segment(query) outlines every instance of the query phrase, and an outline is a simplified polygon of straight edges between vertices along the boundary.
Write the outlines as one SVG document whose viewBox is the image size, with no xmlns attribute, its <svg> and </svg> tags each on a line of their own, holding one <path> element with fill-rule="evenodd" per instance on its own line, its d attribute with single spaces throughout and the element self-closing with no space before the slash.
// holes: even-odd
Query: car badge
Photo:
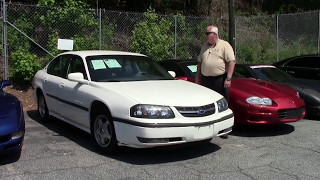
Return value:
<svg viewBox="0 0 320 180">
<path fill-rule="evenodd" d="M 202 114 L 200 115 L 205 114 L 206 111 L 202 109 L 198 111 L 198 114 Z"/>
</svg>

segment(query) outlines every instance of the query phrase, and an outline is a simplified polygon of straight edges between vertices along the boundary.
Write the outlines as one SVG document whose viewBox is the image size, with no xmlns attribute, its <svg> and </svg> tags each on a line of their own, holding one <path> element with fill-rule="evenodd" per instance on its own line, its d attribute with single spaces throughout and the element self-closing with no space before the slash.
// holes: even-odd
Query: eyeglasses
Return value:
<svg viewBox="0 0 320 180">
<path fill-rule="evenodd" d="M 214 32 L 205 32 L 205 35 L 209 35 L 213 33 Z"/>
</svg>

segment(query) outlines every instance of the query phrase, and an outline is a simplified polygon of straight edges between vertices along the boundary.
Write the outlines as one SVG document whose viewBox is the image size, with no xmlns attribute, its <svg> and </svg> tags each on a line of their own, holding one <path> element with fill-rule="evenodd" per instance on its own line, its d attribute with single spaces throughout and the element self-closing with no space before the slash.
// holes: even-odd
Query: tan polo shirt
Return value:
<svg viewBox="0 0 320 180">
<path fill-rule="evenodd" d="M 202 75 L 207 76 L 218 76 L 223 74 L 226 73 L 226 62 L 235 61 L 235 57 L 234 52 L 232 47 L 228 42 L 221 39 L 219 39 L 215 47 L 211 48 L 207 42 L 202 45 L 201 48 L 200 54 L 198 58 L 198 62 L 201 62 L 201 71 Z"/>
</svg>

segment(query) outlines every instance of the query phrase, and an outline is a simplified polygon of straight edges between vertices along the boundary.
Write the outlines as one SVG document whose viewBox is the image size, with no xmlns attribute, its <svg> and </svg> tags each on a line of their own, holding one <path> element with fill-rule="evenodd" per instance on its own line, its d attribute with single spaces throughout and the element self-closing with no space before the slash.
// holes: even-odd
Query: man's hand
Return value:
<svg viewBox="0 0 320 180">
<path fill-rule="evenodd" d="M 224 82 L 224 88 L 230 88 L 231 86 L 231 80 L 228 81 L 227 78 Z"/>
</svg>

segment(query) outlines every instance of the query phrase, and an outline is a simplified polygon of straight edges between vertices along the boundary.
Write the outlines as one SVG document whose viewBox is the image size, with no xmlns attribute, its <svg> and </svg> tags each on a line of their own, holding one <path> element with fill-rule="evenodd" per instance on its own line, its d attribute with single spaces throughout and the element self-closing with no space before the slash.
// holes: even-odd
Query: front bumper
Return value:
<svg viewBox="0 0 320 180">
<path fill-rule="evenodd" d="M 134 122 L 128 123 L 128 121 L 122 121 L 118 119 L 115 119 L 114 123 L 117 139 L 120 145 L 138 148 L 144 148 L 162 146 L 179 144 L 191 142 L 200 141 L 213 138 L 215 136 L 222 136 L 230 133 L 234 124 L 234 117 L 232 112 L 233 111 L 229 110 L 225 113 L 221 113 L 209 116 L 204 119 L 209 119 L 211 116 L 211 120 L 199 122 L 195 122 L 195 119 L 189 119 L 191 123 L 140 123 Z M 221 114 L 225 114 L 222 117 Z"/>
<path fill-rule="evenodd" d="M 21 149 L 23 145 L 24 138 L 24 134 L 20 137 L 15 139 L 11 139 L 11 138 L 7 140 L 5 140 L 7 138 L 3 137 L 2 139 L 4 140 L 2 142 L 0 142 L 0 151 L 1 155 L 3 153 L 14 153 L 21 150 Z"/>
</svg>

